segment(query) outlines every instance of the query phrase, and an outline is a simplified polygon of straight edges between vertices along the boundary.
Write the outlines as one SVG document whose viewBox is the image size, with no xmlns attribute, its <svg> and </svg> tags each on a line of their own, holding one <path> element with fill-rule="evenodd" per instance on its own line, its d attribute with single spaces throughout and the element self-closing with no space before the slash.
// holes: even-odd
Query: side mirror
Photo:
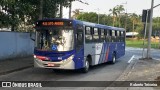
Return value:
<svg viewBox="0 0 160 90">
<path fill-rule="evenodd" d="M 36 38 L 35 32 L 30 32 L 30 39 L 34 41 L 35 41 L 35 36 Z"/>
</svg>

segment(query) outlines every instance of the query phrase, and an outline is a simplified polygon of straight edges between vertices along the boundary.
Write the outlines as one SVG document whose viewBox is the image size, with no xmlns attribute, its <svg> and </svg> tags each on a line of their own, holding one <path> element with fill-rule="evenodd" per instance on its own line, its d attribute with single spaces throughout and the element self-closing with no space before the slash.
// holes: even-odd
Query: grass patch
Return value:
<svg viewBox="0 0 160 90">
<path fill-rule="evenodd" d="M 126 39 L 126 46 L 131 47 L 143 48 L 143 40 L 133 39 Z M 159 48 L 158 45 L 159 45 L 158 42 L 153 42 L 152 40 L 151 44 L 151 48 Z M 147 48 L 147 43 L 148 43 L 146 39 L 145 42 L 145 46 L 144 44 L 145 48 Z"/>
</svg>

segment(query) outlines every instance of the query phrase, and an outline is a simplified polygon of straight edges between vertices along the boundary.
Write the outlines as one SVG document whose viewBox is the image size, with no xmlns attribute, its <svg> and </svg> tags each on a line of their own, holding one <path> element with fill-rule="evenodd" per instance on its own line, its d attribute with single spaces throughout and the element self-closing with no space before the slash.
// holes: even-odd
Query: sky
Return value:
<svg viewBox="0 0 160 90">
<path fill-rule="evenodd" d="M 142 10 L 145 9 L 150 9 L 151 7 L 151 1 L 153 0 L 83 0 L 81 1 L 86 2 L 90 5 L 83 4 L 77 1 L 74 1 L 72 4 L 72 11 L 74 11 L 76 9 L 84 9 L 80 11 L 85 12 L 94 12 L 102 14 L 110 14 L 109 10 L 116 6 L 117 5 L 124 5 L 125 11 L 125 12 L 130 13 L 135 13 L 139 15 L 142 15 Z M 153 17 L 160 17 L 160 6 L 156 8 L 155 7 L 153 13 Z M 64 18 L 68 18 L 68 12 L 69 12 L 68 8 L 64 8 L 63 17 Z M 160 4 L 160 0 L 154 0 L 154 6 Z"/>
</svg>

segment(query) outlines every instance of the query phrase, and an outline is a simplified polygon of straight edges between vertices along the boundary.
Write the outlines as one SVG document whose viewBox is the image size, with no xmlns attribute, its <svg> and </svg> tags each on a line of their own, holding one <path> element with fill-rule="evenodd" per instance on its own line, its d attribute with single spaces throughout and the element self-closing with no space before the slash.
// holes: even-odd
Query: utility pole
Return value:
<svg viewBox="0 0 160 90">
<path fill-rule="evenodd" d="M 40 9 L 39 20 L 41 20 L 43 16 L 43 0 L 40 0 Z"/>
<path fill-rule="evenodd" d="M 149 30 L 148 37 L 148 41 L 147 54 L 147 59 L 150 59 L 151 57 L 151 40 L 152 28 L 152 24 L 153 18 L 152 20 L 153 14 L 153 10 L 154 0 L 152 0 L 151 4 L 151 8 L 150 19 Z"/>
<path fill-rule="evenodd" d="M 72 8 L 71 10 L 72 6 L 72 1 L 70 0 L 69 11 L 69 19 L 71 19 L 71 12 Z"/>
<path fill-rule="evenodd" d="M 142 58 L 144 58 L 144 52 L 145 44 L 146 34 L 147 28 L 148 20 L 149 8 L 147 11 L 146 22 L 144 22 L 144 34 L 143 41 L 143 45 Z"/>
<path fill-rule="evenodd" d="M 99 23 L 99 8 L 97 9 L 98 11 L 98 25 Z"/>
<path fill-rule="evenodd" d="M 64 5 L 60 4 L 60 16 L 58 17 L 62 18 L 63 16 L 63 6 Z"/>
</svg>

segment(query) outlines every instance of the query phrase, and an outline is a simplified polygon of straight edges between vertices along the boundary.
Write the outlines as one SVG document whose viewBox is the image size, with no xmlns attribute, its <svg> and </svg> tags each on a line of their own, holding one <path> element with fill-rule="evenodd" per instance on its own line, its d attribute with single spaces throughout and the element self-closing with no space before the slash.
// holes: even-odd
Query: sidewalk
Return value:
<svg viewBox="0 0 160 90">
<path fill-rule="evenodd" d="M 4 75 L 12 72 L 22 70 L 33 66 L 33 56 L 27 56 L 29 57 L 19 58 L 11 59 L 0 61 L 0 75 Z"/>
<path fill-rule="evenodd" d="M 134 60 L 136 61 L 132 62 L 132 64 L 130 64 L 124 72 L 116 81 L 160 81 L 160 61 L 156 60 Z M 104 90 L 160 90 L 160 87 L 108 87 Z"/>
</svg>

